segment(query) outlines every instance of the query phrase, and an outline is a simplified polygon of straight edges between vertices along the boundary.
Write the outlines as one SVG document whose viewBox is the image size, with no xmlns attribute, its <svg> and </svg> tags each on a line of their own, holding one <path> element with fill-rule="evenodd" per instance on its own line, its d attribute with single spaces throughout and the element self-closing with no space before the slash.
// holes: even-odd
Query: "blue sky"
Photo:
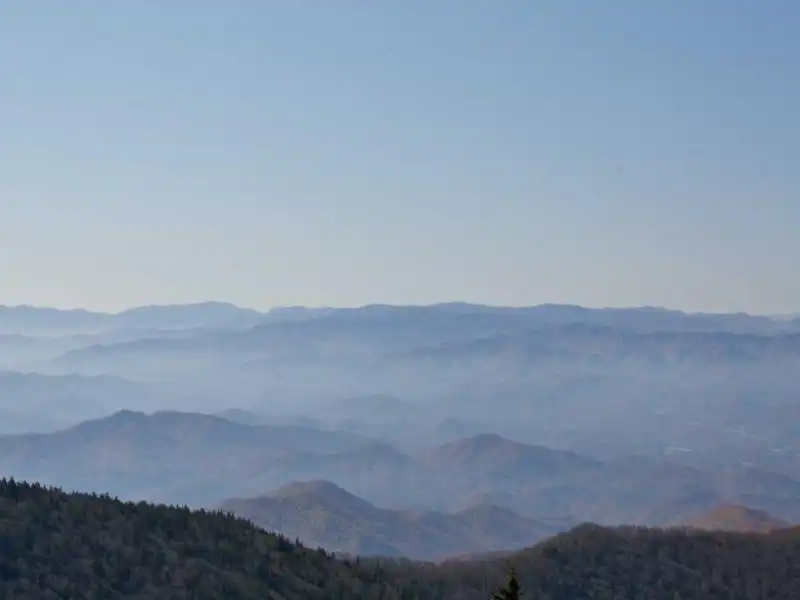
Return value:
<svg viewBox="0 0 800 600">
<path fill-rule="evenodd" d="M 692 310 L 800 311 L 800 3 L 795 0 L 545 1 L 523 0 L 328 0 L 172 0 L 168 2 L 0 1 L 0 302 L 115 310 L 138 304 L 222 300 L 262 308 L 278 305 L 355 305 L 375 302 L 416 303 L 461 300 L 512 305 L 562 302 L 598 306 L 661 305 Z"/>
</svg>

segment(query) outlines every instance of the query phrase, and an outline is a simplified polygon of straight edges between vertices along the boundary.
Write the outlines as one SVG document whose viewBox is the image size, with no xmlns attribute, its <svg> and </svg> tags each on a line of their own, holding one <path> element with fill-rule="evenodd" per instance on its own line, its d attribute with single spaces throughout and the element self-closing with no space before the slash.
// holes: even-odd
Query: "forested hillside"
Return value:
<svg viewBox="0 0 800 600">
<path fill-rule="evenodd" d="M 246 521 L 224 514 L 140 503 L 124 503 L 105 496 L 67 493 L 3 479 L 0 483 L 0 596 L 4 599 L 105 599 L 124 598 L 260 600 L 265 598 L 306 599 L 317 598 L 403 600 L 485 600 L 504 579 L 510 566 L 517 570 L 524 598 L 556 600 L 597 599 L 688 600 L 786 600 L 800 597 L 800 530 L 787 529 L 767 534 L 712 533 L 625 528 L 612 529 L 586 525 L 519 553 L 490 560 L 438 564 L 383 560 L 339 560 L 324 551 L 308 549 L 281 536 L 266 533 Z"/>
</svg>

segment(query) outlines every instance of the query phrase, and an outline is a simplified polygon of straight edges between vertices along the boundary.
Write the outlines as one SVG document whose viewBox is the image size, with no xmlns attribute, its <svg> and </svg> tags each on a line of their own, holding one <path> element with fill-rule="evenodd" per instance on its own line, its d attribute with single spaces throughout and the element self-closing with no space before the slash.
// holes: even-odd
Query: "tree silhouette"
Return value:
<svg viewBox="0 0 800 600">
<path fill-rule="evenodd" d="M 519 583 L 517 579 L 515 570 L 512 568 L 509 572 L 508 578 L 506 584 L 497 590 L 492 596 L 492 600 L 519 600 L 521 595 Z"/>
</svg>

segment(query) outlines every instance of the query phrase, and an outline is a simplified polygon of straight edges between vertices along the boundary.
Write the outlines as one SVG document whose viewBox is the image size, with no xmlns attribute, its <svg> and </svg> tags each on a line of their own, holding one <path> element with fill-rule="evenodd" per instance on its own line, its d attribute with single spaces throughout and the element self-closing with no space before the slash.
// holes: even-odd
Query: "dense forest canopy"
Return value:
<svg viewBox="0 0 800 600">
<path fill-rule="evenodd" d="M 279 535 L 265 532 L 249 522 L 221 512 L 192 511 L 187 508 L 120 501 L 108 496 L 66 493 L 34 484 L 0 479 L 0 597 L 7 599 L 112 599 L 116 598 L 211 599 L 317 598 L 395 600 L 485 600 L 497 592 L 512 568 L 521 587 L 521 598 L 556 600 L 597 599 L 674 600 L 784 600 L 800 597 L 800 530 L 796 528 L 756 534 L 581 526 L 527 550 L 479 561 L 453 561 L 439 564 L 380 559 L 338 559 L 323 550 L 312 550 Z"/>
</svg>

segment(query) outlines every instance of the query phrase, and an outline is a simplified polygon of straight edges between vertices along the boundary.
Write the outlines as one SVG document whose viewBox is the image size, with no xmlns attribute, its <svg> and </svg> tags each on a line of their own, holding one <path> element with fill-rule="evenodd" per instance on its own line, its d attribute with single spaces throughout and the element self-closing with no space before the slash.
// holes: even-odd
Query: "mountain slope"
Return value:
<svg viewBox="0 0 800 600">
<path fill-rule="evenodd" d="M 463 552 L 480 552 L 525 547 L 555 532 L 552 526 L 519 516 L 507 509 L 486 505 L 474 507 L 454 514 L 447 514 L 430 511 L 405 511 L 380 509 L 328 481 L 290 483 L 269 495 L 246 499 L 231 499 L 220 505 L 222 509 L 249 519 L 268 530 L 279 532 L 291 538 L 298 538 L 305 544 L 352 555 L 404 556 L 416 559 L 435 559 Z"/>
<path fill-rule="evenodd" d="M 757 532 L 765 533 L 779 529 L 790 527 L 792 525 L 787 521 L 776 518 L 764 511 L 751 508 L 744 506 L 728 505 L 714 508 L 687 520 L 684 525 L 688 527 L 707 530 L 728 531 Z"/>
<path fill-rule="evenodd" d="M 765 534 L 670 531 L 625 528 L 611 529 L 585 525 L 528 549 L 496 559 L 437 565 L 382 560 L 338 561 L 323 551 L 312 551 L 226 514 L 144 504 L 124 503 L 105 497 L 66 493 L 0 479 L 0 597 L 6 600 L 157 598 L 161 600 L 262 600 L 266 598 L 361 600 L 485 600 L 503 580 L 509 566 L 516 568 L 524 597 L 569 600 L 577 598 L 645 598 L 649 600 L 711 600 L 784 600 L 800 597 L 800 528 Z"/>
<path fill-rule="evenodd" d="M 752 468 L 718 474 L 646 460 L 601 463 L 574 453 L 514 442 L 491 434 L 462 439 L 412 457 L 390 446 L 352 433 L 295 426 L 247 425 L 208 415 L 176 412 L 144 413 L 125 411 L 50 434 L 0 436 L 0 474 L 83 491 L 105 490 L 121 497 L 211 507 L 230 497 L 250 498 L 293 481 L 328 480 L 381 508 L 429 510 L 450 513 L 482 503 L 504 507 L 523 517 L 560 523 L 559 530 L 587 520 L 607 525 L 623 523 L 666 525 L 680 523 L 693 514 L 721 504 L 741 504 L 765 510 L 779 518 L 800 522 L 800 480 Z"/>
<path fill-rule="evenodd" d="M 203 414 L 164 411 L 150 414 L 125 410 L 105 418 L 88 421 L 67 429 L 48 434 L 11 435 L 0 438 L 0 473 L 79 490 L 104 489 L 121 496 L 203 505 L 207 500 L 220 501 L 214 494 L 217 485 L 270 457 L 308 449 L 318 452 L 339 452 L 354 449 L 370 441 L 350 433 L 287 426 L 250 426 Z"/>
<path fill-rule="evenodd" d="M 693 532 L 626 527 L 608 528 L 587 524 L 550 539 L 537 546 L 487 564 L 497 568 L 499 563 L 517 569 L 523 590 L 539 591 L 540 596 L 568 600 L 572 598 L 644 598 L 662 600 L 704 600 L 714 598 L 741 600 L 797 598 L 800 593 L 800 580 L 797 576 L 797 562 L 800 558 L 800 528 L 779 531 L 768 535 L 725 532 Z M 466 575 L 468 585 L 487 573 L 467 564 L 460 566 L 459 573 L 474 571 L 474 576 Z"/>
<path fill-rule="evenodd" d="M 471 476 L 501 478 L 512 476 L 562 476 L 594 470 L 600 467 L 599 463 L 570 451 L 556 450 L 512 441 L 495 434 L 481 434 L 447 443 L 419 456 L 420 461 L 431 469 L 469 473 Z"/>
<path fill-rule="evenodd" d="M 212 600 L 222 598 L 256 600 L 278 594 L 286 600 L 312 598 L 356 598 L 367 584 L 367 577 L 322 553 L 308 550 L 280 537 L 266 534 L 243 521 L 220 513 L 194 512 L 184 509 L 114 501 L 109 498 L 85 495 L 68 495 L 57 491 L 1 480 L 0 485 L 0 530 L 2 534 L 2 554 L 0 560 L 0 597 L 5 599 L 74 598 L 142 598 Z"/>
</svg>

